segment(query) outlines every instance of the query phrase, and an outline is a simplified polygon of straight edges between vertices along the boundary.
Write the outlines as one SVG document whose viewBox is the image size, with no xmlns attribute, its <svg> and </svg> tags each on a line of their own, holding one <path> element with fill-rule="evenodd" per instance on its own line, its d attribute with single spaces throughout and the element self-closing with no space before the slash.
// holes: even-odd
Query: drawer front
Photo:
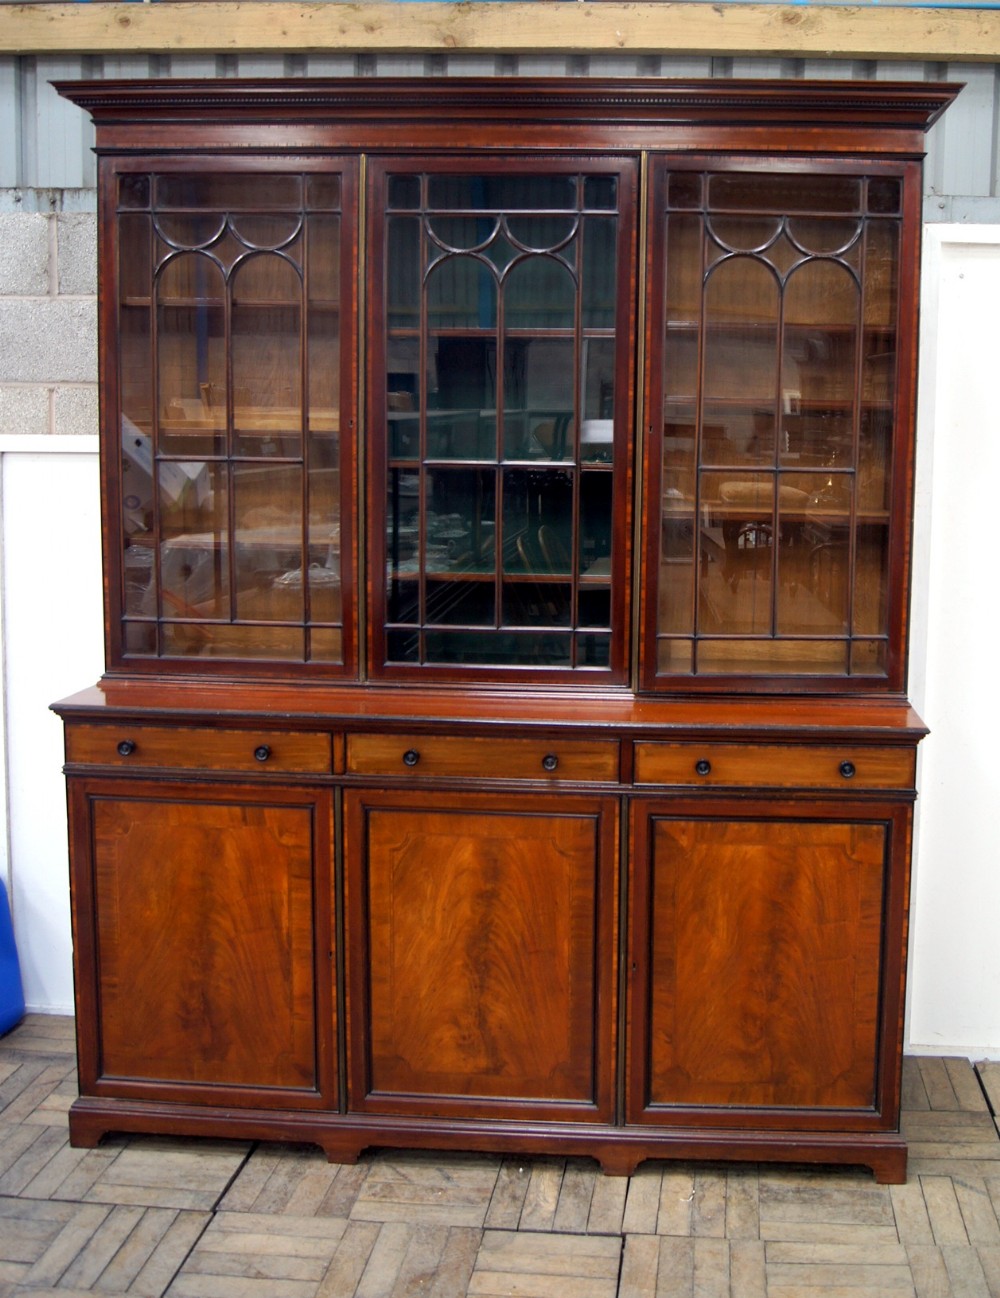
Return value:
<svg viewBox="0 0 1000 1298">
<path fill-rule="evenodd" d="M 915 780 L 915 748 L 899 747 L 846 745 L 800 746 L 794 745 L 640 742 L 635 745 L 635 783 L 642 784 L 852 789 L 863 788 L 913 788 Z"/>
<path fill-rule="evenodd" d="M 241 730 L 135 725 L 124 722 L 119 725 L 68 725 L 66 737 L 67 763 L 121 768 L 198 770 L 285 774 L 329 773 L 333 768 L 333 744 L 330 734 L 258 729 Z"/>
<path fill-rule="evenodd" d="M 403 734 L 349 735 L 347 742 L 347 772 L 364 775 L 462 776 L 478 779 L 524 779 L 617 782 L 619 775 L 619 746 L 617 741 L 570 741 L 509 738 L 488 738 Z"/>
</svg>

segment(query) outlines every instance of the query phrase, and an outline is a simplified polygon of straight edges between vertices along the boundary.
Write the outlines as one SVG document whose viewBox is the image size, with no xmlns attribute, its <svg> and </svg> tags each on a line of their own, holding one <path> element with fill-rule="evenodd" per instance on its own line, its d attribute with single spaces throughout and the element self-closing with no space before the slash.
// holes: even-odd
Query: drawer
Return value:
<svg viewBox="0 0 1000 1298">
<path fill-rule="evenodd" d="M 915 780 L 915 749 L 904 747 L 844 745 L 794 745 L 640 742 L 635 745 L 635 783 L 640 784 L 854 789 L 859 788 L 913 788 Z"/>
<path fill-rule="evenodd" d="M 477 779 L 524 779 L 617 782 L 619 777 L 619 746 L 617 741 L 556 740 L 401 734 L 365 734 L 347 736 L 347 772 L 368 775 L 462 776 Z"/>
<path fill-rule="evenodd" d="M 124 769 L 173 769 L 288 774 L 330 773 L 333 768 L 333 743 L 330 734 L 313 732 L 291 732 L 267 729 L 225 729 L 136 725 L 125 722 L 119 725 L 68 725 L 66 737 L 67 763 L 108 766 Z"/>
</svg>

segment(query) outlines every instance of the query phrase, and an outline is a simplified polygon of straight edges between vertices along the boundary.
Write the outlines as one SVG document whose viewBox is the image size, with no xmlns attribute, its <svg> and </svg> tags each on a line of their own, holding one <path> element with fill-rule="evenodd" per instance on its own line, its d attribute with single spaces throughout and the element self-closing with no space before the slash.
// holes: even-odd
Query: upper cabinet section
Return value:
<svg viewBox="0 0 1000 1298">
<path fill-rule="evenodd" d="M 448 683 L 575 684 L 647 691 L 902 692 L 905 680 L 913 447 L 920 158 L 925 129 L 957 92 L 951 84 L 367 79 L 355 82 L 90 82 L 58 88 L 95 116 L 100 163 L 103 476 L 109 672 Z"/>
</svg>

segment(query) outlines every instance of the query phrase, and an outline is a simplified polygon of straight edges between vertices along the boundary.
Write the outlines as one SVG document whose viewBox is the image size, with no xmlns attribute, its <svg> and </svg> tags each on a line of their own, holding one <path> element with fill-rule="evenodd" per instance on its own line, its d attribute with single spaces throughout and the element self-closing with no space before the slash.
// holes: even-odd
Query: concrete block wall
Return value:
<svg viewBox="0 0 1000 1298">
<path fill-rule="evenodd" d="M 98 427 L 96 265 L 96 214 L 92 211 L 63 210 L 58 193 L 25 195 L 20 191 L 0 209 L 0 434 L 96 434 Z"/>
</svg>

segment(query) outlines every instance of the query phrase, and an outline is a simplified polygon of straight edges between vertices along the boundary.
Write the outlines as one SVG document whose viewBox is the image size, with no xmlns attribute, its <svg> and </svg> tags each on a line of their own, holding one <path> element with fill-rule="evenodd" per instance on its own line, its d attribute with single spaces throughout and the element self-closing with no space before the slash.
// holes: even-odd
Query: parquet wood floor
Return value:
<svg viewBox="0 0 1000 1298">
<path fill-rule="evenodd" d="M 905 1061 L 904 1124 L 910 1143 L 910 1176 L 906 1186 L 878 1187 L 867 1171 L 648 1163 L 629 1179 L 603 1177 L 589 1160 L 378 1152 L 352 1167 L 331 1166 L 314 1147 L 146 1138 L 111 1138 L 96 1150 L 74 1150 L 68 1145 L 65 1116 L 76 1090 L 71 1019 L 32 1016 L 0 1042 L 0 1298 L 124 1298 L 533 1298 L 1000 1298 L 1000 1064 L 922 1058 Z"/>
</svg>

